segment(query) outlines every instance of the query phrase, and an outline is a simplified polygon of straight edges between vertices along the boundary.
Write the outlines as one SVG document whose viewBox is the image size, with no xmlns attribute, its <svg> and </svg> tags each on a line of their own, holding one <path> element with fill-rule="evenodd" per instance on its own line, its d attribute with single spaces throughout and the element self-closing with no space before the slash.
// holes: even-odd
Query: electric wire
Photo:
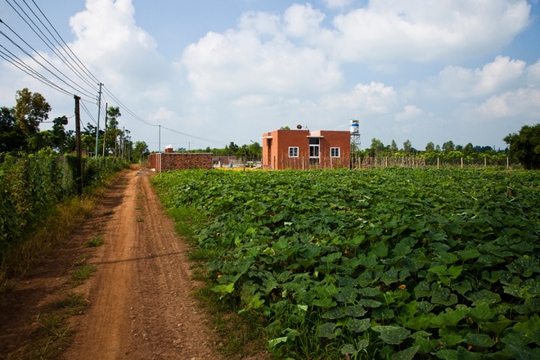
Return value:
<svg viewBox="0 0 540 360">
<path fill-rule="evenodd" d="M 10 6 L 29 27 L 36 35 L 60 60 L 78 77 L 84 82 L 91 87 L 93 91 L 97 91 L 93 84 L 81 75 L 67 60 L 64 55 L 58 52 L 55 48 L 55 46 L 52 42 L 47 36 L 32 19 L 23 8 L 19 4 L 15 2 L 15 3 L 26 17 L 26 19 L 18 12 L 8 0 L 6 1 Z M 52 36 L 50 32 L 39 18 L 26 2 L 25 0 L 23 1 L 35 17 Z M 68 78 L 69 81 L 78 86 L 74 81 Z M 26 20 L 28 19 L 33 25 L 33 26 Z"/>
<path fill-rule="evenodd" d="M 33 69 L 25 63 L 10 51 L 3 46 L 1 44 L 0 47 L 4 48 L 9 54 L 1 50 L 0 51 L 0 57 L 7 61 L 16 67 L 30 76 L 46 85 L 47 85 L 60 92 L 66 95 L 71 95 L 71 93 L 57 85 Z"/>
<path fill-rule="evenodd" d="M 82 90 L 87 96 L 92 97 L 93 95 L 85 90 L 77 89 L 73 86 L 68 83 L 40 62 L 2 31 L 0 29 L 0 34 L 10 41 L 11 43 L 28 56 L 44 69 L 66 85 L 74 90 L 78 93 Z M 20 36 L 8 25 L 0 19 L 0 23 L 2 23 L 27 46 L 33 51 L 42 59 L 57 71 L 65 77 L 68 77 L 59 70 L 42 55 L 31 46 Z"/>
<path fill-rule="evenodd" d="M 85 112 L 89 117 L 92 122 L 97 126 L 97 123 L 93 116 L 91 114 L 84 101 L 81 101 L 80 104 L 83 109 Z"/>
<path fill-rule="evenodd" d="M 61 41 L 62 41 L 63 45 L 60 44 L 57 39 L 53 36 L 58 43 L 62 49 L 69 49 L 69 54 L 66 50 L 67 55 L 79 66 L 79 68 L 95 81 L 100 84 L 100 82 L 88 69 L 84 64 L 77 56 L 68 45 L 52 24 L 44 13 L 34 0 L 32 0 L 33 3 L 42 15 Z M 72 58 L 70 52 L 73 56 Z"/>
<path fill-rule="evenodd" d="M 92 79 L 99 84 L 100 82 L 88 69 L 67 44 L 34 0 L 32 2 L 36 8 L 59 38 L 61 42 L 57 39 L 39 17 L 31 8 L 27 2 L 22 0 L 36 18 L 56 42 L 80 70 L 85 73 L 86 78 L 78 71 L 73 69 L 74 65 L 70 64 L 66 57 L 53 49 L 55 46 L 49 38 L 40 30 L 38 26 L 22 8 L 19 4 L 15 3 L 38 30 L 36 31 L 13 6 L 8 0 L 6 0 L 11 7 L 32 30 L 63 63 L 83 81 L 94 90 L 95 90 L 88 78 Z M 91 93 L 81 87 L 59 70 L 31 46 L 8 25 L 0 19 L 0 23 L 4 25 L 24 43 L 58 72 L 80 88 L 77 89 L 66 82 L 41 63 L 8 36 L 0 30 L 0 34 L 7 38 L 10 42 L 38 64 L 70 88 L 79 92 L 84 92 L 92 102 L 96 100 Z M 226 145 L 225 142 L 184 133 L 171 128 L 150 123 L 139 116 L 128 107 L 107 88 L 103 86 L 104 93 L 108 94 L 125 111 L 136 120 L 148 126 L 155 127 L 159 127 L 177 134 L 189 137 L 213 144 Z M 70 92 L 52 82 L 28 65 L 19 59 L 15 60 L 9 56 L 2 52 L 1 57 L 29 75 L 49 86 L 67 95 L 72 95 Z M 97 125 L 97 123 L 84 103 L 85 102 L 81 102 L 83 109 L 89 116 L 92 121 Z M 101 108 L 102 113 L 105 120 L 107 109 Z M 43 37 L 36 32 L 38 31 L 43 35 Z M 47 41 L 43 40 L 44 36 Z"/>
</svg>

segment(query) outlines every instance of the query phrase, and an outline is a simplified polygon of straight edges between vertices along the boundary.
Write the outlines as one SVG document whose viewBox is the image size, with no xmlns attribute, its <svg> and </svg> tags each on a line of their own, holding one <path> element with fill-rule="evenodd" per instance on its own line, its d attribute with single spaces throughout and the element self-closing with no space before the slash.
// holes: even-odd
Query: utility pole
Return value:
<svg viewBox="0 0 540 360">
<path fill-rule="evenodd" d="M 98 150 L 99 134 L 100 114 L 101 106 L 101 102 L 102 88 L 103 84 L 101 83 L 99 83 L 98 102 L 98 112 L 97 121 L 96 136 L 95 155 L 96 160 L 98 156 Z"/>
<path fill-rule="evenodd" d="M 103 157 L 105 157 L 106 142 L 107 132 L 107 126 L 108 116 L 107 111 L 108 107 L 108 103 L 106 103 L 106 108 L 104 125 L 105 133 L 104 131 L 103 148 Z"/>
<path fill-rule="evenodd" d="M 124 138 L 125 131 L 125 127 L 123 126 L 121 137 L 121 158 L 124 159 L 125 155 L 125 136 Z"/>
<path fill-rule="evenodd" d="M 82 156 L 81 137 L 80 114 L 79 101 L 80 103 L 80 97 L 75 95 L 74 97 L 75 101 L 75 107 L 76 129 L 76 149 L 78 165 L 78 191 L 79 195 L 82 194 L 83 186 L 83 175 Z"/>
</svg>

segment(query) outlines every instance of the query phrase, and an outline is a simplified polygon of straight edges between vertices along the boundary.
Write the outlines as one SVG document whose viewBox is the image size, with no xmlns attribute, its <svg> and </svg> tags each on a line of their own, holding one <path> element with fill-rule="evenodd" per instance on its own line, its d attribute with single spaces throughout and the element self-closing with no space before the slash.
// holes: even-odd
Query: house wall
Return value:
<svg viewBox="0 0 540 360">
<path fill-rule="evenodd" d="M 275 131 L 264 133 L 262 138 L 263 152 L 263 168 L 276 170 L 285 169 L 331 168 L 346 168 L 350 167 L 350 133 L 347 131 L 317 131 L 311 132 L 308 130 L 275 130 Z M 309 136 L 320 137 L 320 165 L 310 165 L 309 152 Z M 334 158 L 330 157 L 330 147 L 340 147 L 340 158 Z M 289 157 L 289 147 L 298 147 L 298 157 Z"/>
<path fill-rule="evenodd" d="M 151 166 L 155 169 L 157 173 L 168 171 L 199 168 L 200 169 L 212 169 L 212 159 L 213 155 L 210 153 L 158 153 L 156 154 L 151 154 L 148 158 Z"/>
<path fill-rule="evenodd" d="M 326 168 L 350 168 L 350 142 L 351 140 L 349 131 L 335 131 L 321 130 L 319 134 L 323 137 L 320 140 L 320 151 L 321 167 Z M 340 158 L 331 158 L 330 153 L 330 147 L 340 147 Z"/>
</svg>

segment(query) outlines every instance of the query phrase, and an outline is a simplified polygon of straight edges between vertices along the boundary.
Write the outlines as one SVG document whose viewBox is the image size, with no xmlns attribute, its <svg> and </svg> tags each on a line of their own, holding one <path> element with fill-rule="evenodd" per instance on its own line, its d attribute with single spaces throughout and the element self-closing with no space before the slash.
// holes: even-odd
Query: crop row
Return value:
<svg viewBox="0 0 540 360">
<path fill-rule="evenodd" d="M 540 206 L 540 173 L 516 171 L 386 169 L 363 171 L 246 172 L 188 171 L 159 175 L 154 181 L 168 208 L 190 207 L 204 214 L 209 220 L 197 228 L 199 248 L 222 249 L 219 258 L 208 264 L 208 275 L 215 283 L 213 290 L 221 294 L 224 300 L 242 304 L 243 310 L 265 315 L 269 350 L 278 357 L 311 358 L 410 359 L 509 359 L 540 358 Z"/>
<path fill-rule="evenodd" d="M 69 155 L 61 156 L 48 151 L 41 151 L 35 154 L 21 154 L 14 156 L 0 153 L 0 254 L 8 246 L 21 241 L 26 233 L 36 227 L 40 220 L 59 201 L 76 193 L 76 189 L 74 181 L 77 163 L 75 157 Z M 123 161 L 111 159 L 106 162 L 89 159 L 84 160 L 84 184 L 91 185 L 101 181 L 111 172 L 117 171 L 126 165 Z"/>
</svg>

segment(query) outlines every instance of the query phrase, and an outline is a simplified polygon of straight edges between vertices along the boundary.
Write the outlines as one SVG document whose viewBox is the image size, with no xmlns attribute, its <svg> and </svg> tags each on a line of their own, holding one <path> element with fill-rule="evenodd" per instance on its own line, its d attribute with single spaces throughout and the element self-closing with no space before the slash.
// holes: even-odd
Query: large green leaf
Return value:
<svg viewBox="0 0 540 360">
<path fill-rule="evenodd" d="M 336 324 L 334 323 L 327 322 L 319 326 L 317 330 L 317 336 L 319 337 L 323 337 L 327 338 L 332 339 L 336 336 L 335 332 L 336 328 Z"/>
<path fill-rule="evenodd" d="M 476 321 L 485 321 L 493 319 L 496 316 L 496 312 L 489 308 L 491 307 L 487 304 L 483 304 L 481 305 L 471 309 L 469 312 L 469 316 L 475 320 Z"/>
<path fill-rule="evenodd" d="M 418 351 L 420 347 L 418 346 L 414 346 L 407 349 L 400 351 L 396 353 L 392 354 L 391 359 L 394 360 L 411 360 L 414 358 Z"/>
<path fill-rule="evenodd" d="M 434 291 L 431 300 L 432 303 L 447 306 L 451 306 L 457 304 L 458 300 L 457 296 L 456 295 L 451 293 L 450 289 L 446 288 L 442 288 Z"/>
<path fill-rule="evenodd" d="M 371 320 L 369 319 L 352 319 L 347 322 L 347 329 L 354 332 L 362 332 L 368 330 L 371 325 Z"/>
<path fill-rule="evenodd" d="M 473 293 L 471 293 L 467 295 L 467 299 L 471 300 L 473 306 L 477 306 L 485 304 L 490 305 L 497 303 L 501 301 L 501 299 L 500 295 L 490 291 L 486 290 L 480 290 L 480 291 Z"/>
<path fill-rule="evenodd" d="M 486 334 L 482 334 L 468 333 L 465 337 L 464 339 L 465 343 L 466 343 L 475 347 L 488 348 L 493 346 L 497 343 L 487 335 Z"/>
<path fill-rule="evenodd" d="M 402 327 L 394 326 L 376 326 L 372 328 L 373 330 L 380 333 L 379 336 L 385 343 L 393 345 L 398 345 L 402 343 L 410 334 L 410 330 L 408 330 Z"/>
<path fill-rule="evenodd" d="M 355 305 L 351 306 L 348 306 L 345 310 L 345 314 L 348 316 L 356 317 L 360 317 L 364 316 L 367 312 L 361 305 Z"/>
</svg>

